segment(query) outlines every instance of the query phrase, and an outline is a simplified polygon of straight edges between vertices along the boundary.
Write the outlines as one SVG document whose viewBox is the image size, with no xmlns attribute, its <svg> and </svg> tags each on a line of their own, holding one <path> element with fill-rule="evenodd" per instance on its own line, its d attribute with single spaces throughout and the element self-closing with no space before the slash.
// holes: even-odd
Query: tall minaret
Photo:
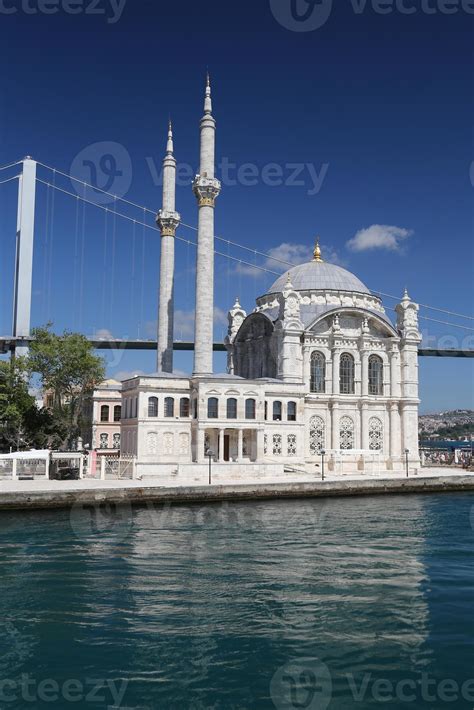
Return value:
<svg viewBox="0 0 474 710">
<path fill-rule="evenodd" d="M 209 374 L 213 373 L 213 322 L 214 300 L 214 213 L 215 201 L 221 191 L 221 184 L 215 177 L 215 140 L 216 122 L 212 115 L 211 87 L 208 74 L 206 85 L 204 115 L 201 121 L 200 173 L 196 177 L 193 184 L 193 190 L 198 201 L 199 209 L 197 256 L 196 279 L 195 342 L 194 367 L 193 371 L 195 375 Z"/>
<path fill-rule="evenodd" d="M 169 123 L 166 155 L 163 162 L 163 200 L 162 207 L 157 216 L 156 220 L 161 233 L 161 246 L 160 269 L 158 333 L 157 372 L 173 373 L 174 304 L 174 290 L 175 238 L 176 230 L 180 222 L 180 216 L 175 209 L 176 177 L 176 162 L 173 152 L 173 137 L 171 120 Z"/>
</svg>

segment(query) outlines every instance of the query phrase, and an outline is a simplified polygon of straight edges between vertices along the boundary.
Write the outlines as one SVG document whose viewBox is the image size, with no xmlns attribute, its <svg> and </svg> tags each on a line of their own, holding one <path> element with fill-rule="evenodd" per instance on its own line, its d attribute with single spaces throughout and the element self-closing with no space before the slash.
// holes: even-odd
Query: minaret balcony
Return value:
<svg viewBox="0 0 474 710">
<path fill-rule="evenodd" d="M 193 183 L 193 191 L 198 201 L 200 207 L 203 206 L 208 206 L 215 207 L 215 202 L 221 191 L 221 182 L 215 178 L 209 178 L 205 176 L 197 175 L 196 176 Z"/>
<path fill-rule="evenodd" d="M 181 220 L 180 214 L 174 211 L 160 210 L 156 218 L 156 222 L 161 232 L 162 237 L 166 236 L 170 236 L 174 237 Z"/>
</svg>

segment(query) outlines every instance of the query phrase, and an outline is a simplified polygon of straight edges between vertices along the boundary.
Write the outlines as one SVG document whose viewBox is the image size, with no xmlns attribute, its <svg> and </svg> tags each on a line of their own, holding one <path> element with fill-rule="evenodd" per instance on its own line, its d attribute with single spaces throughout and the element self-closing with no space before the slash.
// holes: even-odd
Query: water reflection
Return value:
<svg viewBox="0 0 474 710">
<path fill-rule="evenodd" d="M 123 706 L 137 708 L 228 708 L 319 707 L 339 708 L 376 706 L 372 683 L 381 678 L 393 683 L 427 672 L 446 673 L 459 648 L 472 653 L 472 636 L 464 618 L 472 581 L 472 531 L 469 526 L 470 496 L 393 497 L 284 501 L 206 506 L 148 506 L 135 510 L 89 511 L 100 523 L 91 525 L 81 511 L 26 514 L 5 514 L 1 519 L 0 571 L 2 616 L 0 655 L 0 676 L 11 679 L 28 672 L 39 681 L 94 678 L 127 685 Z M 471 660 L 457 658 L 458 677 L 468 677 Z M 46 706 L 68 707 L 63 696 Z M 90 700 L 83 707 L 107 707 L 103 702 Z M 329 693 L 323 669 L 327 668 L 332 682 Z M 406 702 L 394 699 L 389 707 L 406 707 Z M 12 701 L 5 707 L 25 707 Z"/>
</svg>

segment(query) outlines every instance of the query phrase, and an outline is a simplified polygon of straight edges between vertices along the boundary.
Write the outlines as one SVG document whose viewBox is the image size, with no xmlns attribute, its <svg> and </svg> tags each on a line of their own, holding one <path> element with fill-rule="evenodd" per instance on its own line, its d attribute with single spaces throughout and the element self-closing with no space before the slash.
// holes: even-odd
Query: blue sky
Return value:
<svg viewBox="0 0 474 710">
<path fill-rule="evenodd" d="M 118 202 L 116 209 L 136 222 L 113 216 L 114 202 L 105 204 L 109 212 L 82 203 L 39 183 L 37 197 L 33 322 L 38 325 L 52 318 L 57 329 L 72 328 L 86 332 L 109 331 L 118 337 L 153 337 L 157 310 L 159 234 L 140 225 L 151 224 L 162 199 L 159 178 L 168 115 L 173 118 L 176 156 L 182 170 L 177 205 L 186 224 L 197 225 L 197 210 L 188 179 L 197 168 L 204 74 L 209 65 L 218 130 L 217 149 L 224 184 L 216 212 L 216 235 L 294 261 L 304 260 L 319 233 L 326 256 L 356 273 L 371 289 L 401 296 L 406 285 L 415 301 L 468 315 L 473 313 L 473 252 L 472 33 L 474 16 L 466 11 L 470 3 L 411 0 L 391 4 L 350 0 L 312 4 L 298 0 L 299 21 L 290 15 L 291 0 L 185 3 L 100 0 L 94 9 L 89 1 L 2 0 L 0 8 L 0 54 L 5 71 L 0 86 L 0 165 L 28 155 L 43 163 L 103 187 L 149 209 L 149 213 Z M 423 360 L 420 364 L 422 411 L 473 406 L 473 361 Z M 248 311 L 275 278 L 217 256 L 216 291 L 216 339 L 224 336 L 226 311 L 238 294 Z M 0 332 L 10 332 L 16 203 L 15 182 L 0 185 Z M 177 241 L 177 338 L 191 339 L 194 302 L 194 247 Z M 474 347 L 473 331 L 421 320 L 428 345 Z M 109 359 L 109 374 L 155 369 L 152 353 L 130 353 Z M 220 252 L 278 271 L 282 266 L 218 241 Z M 38 177 L 74 194 L 81 186 L 40 167 Z M 473 322 L 422 309 L 423 316 L 472 327 Z M 188 372 L 191 358 L 178 354 L 176 367 Z M 179 236 L 195 241 L 194 230 L 181 226 Z M 223 369 L 223 358 L 216 358 L 216 368 Z M 15 170 L 0 172 L 0 180 Z"/>
</svg>

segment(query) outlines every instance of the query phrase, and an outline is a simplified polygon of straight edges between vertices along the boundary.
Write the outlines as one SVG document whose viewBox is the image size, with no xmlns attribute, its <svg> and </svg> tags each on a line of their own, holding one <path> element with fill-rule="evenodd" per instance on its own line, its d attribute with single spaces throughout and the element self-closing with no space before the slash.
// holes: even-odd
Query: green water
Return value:
<svg viewBox="0 0 474 710">
<path fill-rule="evenodd" d="M 105 509 L 0 514 L 0 708 L 38 708 L 237 709 L 258 708 L 336 710 L 350 708 L 474 708 L 473 541 L 473 495 L 435 495 L 264 502 L 231 505 Z"/>
</svg>

